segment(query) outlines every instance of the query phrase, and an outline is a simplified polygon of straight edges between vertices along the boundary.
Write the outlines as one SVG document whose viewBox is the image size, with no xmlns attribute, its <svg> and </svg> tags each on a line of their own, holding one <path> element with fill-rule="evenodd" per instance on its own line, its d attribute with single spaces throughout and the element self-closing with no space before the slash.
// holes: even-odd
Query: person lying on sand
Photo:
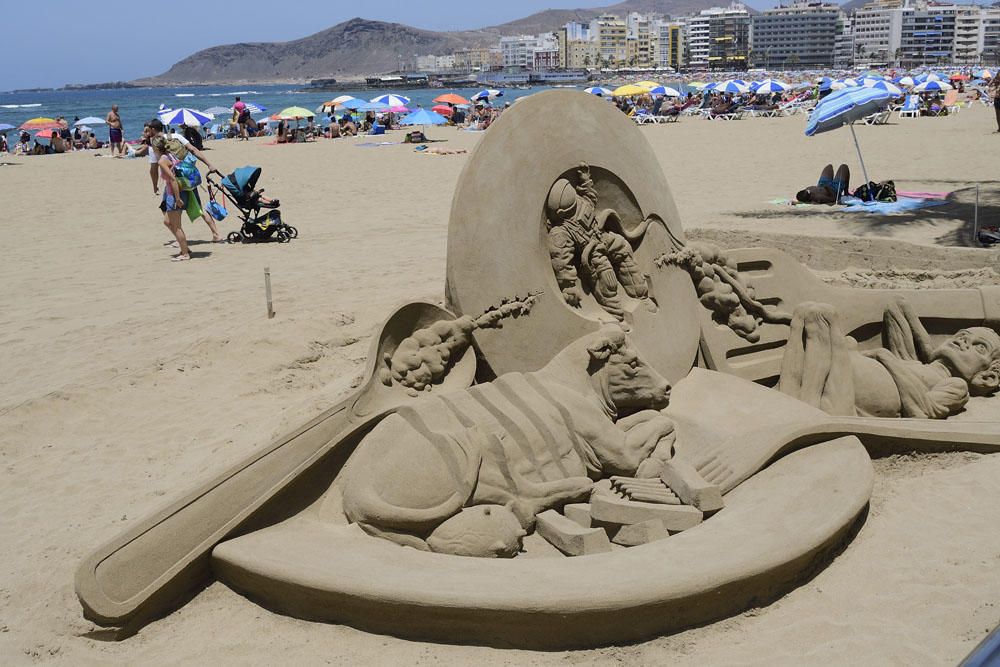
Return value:
<svg viewBox="0 0 1000 667">
<path fill-rule="evenodd" d="M 828 304 L 803 302 L 793 312 L 789 339 L 782 361 L 778 387 L 780 391 L 834 415 L 944 419 L 960 411 L 972 395 L 991 395 L 1000 388 L 1000 335 L 989 327 L 972 327 L 960 330 L 936 348 L 910 304 L 901 298 L 886 309 L 883 320 L 883 348 L 859 353 L 856 341 L 843 333 L 836 310 Z"/>
<path fill-rule="evenodd" d="M 796 193 L 796 199 L 799 203 L 820 204 L 837 204 L 842 196 L 849 193 L 850 171 L 846 164 L 841 164 L 835 175 L 831 164 L 827 164 L 822 171 L 817 185 L 808 187 Z"/>
</svg>

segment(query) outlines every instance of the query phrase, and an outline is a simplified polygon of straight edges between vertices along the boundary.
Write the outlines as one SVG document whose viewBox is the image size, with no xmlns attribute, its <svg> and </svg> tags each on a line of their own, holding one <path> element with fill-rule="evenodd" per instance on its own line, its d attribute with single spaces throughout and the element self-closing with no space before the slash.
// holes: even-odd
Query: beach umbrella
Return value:
<svg viewBox="0 0 1000 667">
<path fill-rule="evenodd" d="M 394 107 L 405 107 L 410 103 L 411 99 L 407 97 L 393 94 L 385 94 L 371 99 L 370 102 L 376 104 L 381 104 L 391 108 Z"/>
<path fill-rule="evenodd" d="M 698 90 L 702 89 L 708 84 L 705 82 L 697 81 L 686 84 L 688 88 L 692 88 Z"/>
<path fill-rule="evenodd" d="M 704 84 L 701 88 L 702 92 L 711 92 L 715 90 L 718 84 L 713 82 Z"/>
<path fill-rule="evenodd" d="M 680 97 L 681 93 L 677 90 L 668 86 L 658 85 L 649 89 L 649 92 L 654 95 L 661 95 L 671 97 Z"/>
<path fill-rule="evenodd" d="M 98 117 L 90 116 L 91 117 L 86 117 L 75 122 L 74 121 L 74 126 L 95 125 L 102 125 L 107 123 L 104 119 Z"/>
<path fill-rule="evenodd" d="M 454 110 L 453 107 L 446 105 L 437 105 L 432 107 L 431 111 L 444 116 L 451 116 Z"/>
<path fill-rule="evenodd" d="M 484 89 L 472 97 L 473 100 L 482 100 L 491 99 L 503 96 L 503 91 L 496 89 Z"/>
<path fill-rule="evenodd" d="M 208 114 L 212 114 L 214 116 L 221 114 L 227 114 L 231 112 L 231 109 L 229 108 L 218 106 L 214 106 L 204 110 L 204 113 Z"/>
<path fill-rule="evenodd" d="M 15 129 L 15 126 L 12 125 L 7 123 L 0 123 L 0 132 L 3 132 Z"/>
<path fill-rule="evenodd" d="M 882 80 L 866 79 L 863 87 L 880 89 L 885 90 L 895 97 L 903 96 L 903 91 L 898 86 L 888 81 Z"/>
<path fill-rule="evenodd" d="M 245 107 L 248 112 L 252 114 L 256 114 L 266 112 L 266 107 L 263 107 L 250 102 L 245 102 Z M 232 111 L 232 108 L 229 109 Z"/>
<path fill-rule="evenodd" d="M 840 90 L 851 87 L 858 87 L 859 85 L 858 80 L 851 78 L 845 78 L 843 79 L 839 79 L 831 82 L 830 87 L 833 90 Z"/>
<path fill-rule="evenodd" d="M 54 119 L 46 117 L 39 117 L 28 120 L 18 128 L 24 130 L 37 130 L 52 129 L 61 127 L 60 123 Z"/>
<path fill-rule="evenodd" d="M 893 95 L 881 88 L 851 87 L 832 93 L 818 102 L 809 118 L 805 131 L 806 136 L 812 136 L 816 134 L 836 129 L 846 124 L 850 127 L 866 184 L 870 182 L 853 126 L 854 122 L 886 108 Z"/>
<path fill-rule="evenodd" d="M 749 88 L 746 83 L 738 80 L 728 80 L 715 85 L 714 90 L 717 92 L 733 94 L 740 94 L 749 92 Z"/>
<path fill-rule="evenodd" d="M 583 92 L 599 96 L 611 96 L 612 92 L 610 89 L 601 87 L 589 87 L 583 90 L 585 91 Z"/>
<path fill-rule="evenodd" d="M 55 130 L 53 129 L 45 129 L 37 132 L 35 135 L 36 138 L 40 138 L 51 139 L 53 134 Z"/>
<path fill-rule="evenodd" d="M 899 77 L 893 81 L 898 85 L 905 87 L 911 87 L 916 85 L 917 81 L 911 76 L 908 75 L 906 76 Z"/>
<path fill-rule="evenodd" d="M 978 74 L 978 76 L 983 79 L 991 79 L 994 77 L 994 73 L 991 70 L 985 69 Z"/>
<path fill-rule="evenodd" d="M 444 124 L 448 121 L 445 117 L 433 111 L 429 111 L 421 108 L 411 113 L 403 118 L 399 121 L 399 125 L 439 125 Z"/>
<path fill-rule="evenodd" d="M 455 93 L 445 93 L 433 99 L 433 103 L 452 104 L 469 104 L 470 101 Z"/>
<path fill-rule="evenodd" d="M 360 100 L 343 105 L 347 108 L 357 111 L 365 112 L 372 111 L 388 111 L 389 107 L 384 104 L 372 102 L 367 102 Z"/>
<path fill-rule="evenodd" d="M 213 120 L 214 116 L 197 110 L 186 108 L 165 110 L 158 114 L 160 121 L 166 125 L 175 125 L 198 126 L 205 125 Z"/>
<path fill-rule="evenodd" d="M 617 97 L 643 95 L 648 94 L 648 89 L 644 87 L 633 84 L 627 84 L 614 89 L 612 95 Z"/>
<path fill-rule="evenodd" d="M 651 89 L 660 85 L 662 85 L 658 83 L 653 81 L 646 80 L 635 83 L 634 85 L 640 86 L 647 89 Z"/>
<path fill-rule="evenodd" d="M 299 106 L 293 106 L 284 109 L 270 118 L 274 119 L 276 115 L 278 120 L 294 120 L 305 119 L 314 116 L 314 112 Z"/>
<path fill-rule="evenodd" d="M 951 90 L 952 86 L 946 82 L 938 80 L 928 80 L 916 85 L 912 90 L 917 93 L 928 92 L 939 92 Z"/>
<path fill-rule="evenodd" d="M 950 81 L 967 81 L 971 79 L 968 75 L 961 73 L 953 73 L 949 78 Z"/>
<path fill-rule="evenodd" d="M 767 79 L 759 83 L 753 90 L 756 93 L 767 93 L 784 92 L 789 90 L 790 86 L 784 82 Z"/>
</svg>

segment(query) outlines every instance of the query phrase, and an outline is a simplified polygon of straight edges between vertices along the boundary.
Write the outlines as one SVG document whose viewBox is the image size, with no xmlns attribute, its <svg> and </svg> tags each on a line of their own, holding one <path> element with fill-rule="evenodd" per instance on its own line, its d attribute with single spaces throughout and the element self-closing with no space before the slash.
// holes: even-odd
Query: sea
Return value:
<svg viewBox="0 0 1000 667">
<path fill-rule="evenodd" d="M 122 117 L 126 139 L 137 139 L 144 123 L 155 116 L 161 104 L 169 108 L 185 107 L 202 111 L 214 107 L 231 107 L 236 96 L 265 108 L 267 116 L 294 105 L 315 110 L 325 102 L 344 94 L 367 100 L 388 92 L 410 98 L 410 108 L 434 106 L 433 99 L 445 92 L 455 92 L 469 99 L 483 88 L 439 89 L 432 88 L 379 90 L 347 89 L 323 92 L 311 91 L 286 85 L 200 86 L 86 90 L 60 90 L 33 92 L 0 92 L 0 123 L 17 127 L 31 118 L 64 116 L 71 124 L 77 118 L 92 116 L 104 119 L 113 104 L 117 104 Z M 503 96 L 493 103 L 512 102 L 516 99 L 549 88 L 544 86 L 536 86 L 529 89 L 504 89 Z M 94 126 L 98 138 L 106 137 L 105 126 Z M 580 91 L 591 84 L 576 86 Z"/>
</svg>

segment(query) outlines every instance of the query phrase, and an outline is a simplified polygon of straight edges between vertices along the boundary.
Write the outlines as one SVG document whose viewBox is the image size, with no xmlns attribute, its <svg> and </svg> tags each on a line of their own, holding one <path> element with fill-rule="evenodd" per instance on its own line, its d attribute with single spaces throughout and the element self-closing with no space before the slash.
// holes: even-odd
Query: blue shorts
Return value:
<svg viewBox="0 0 1000 667">
<path fill-rule="evenodd" d="M 175 211 L 184 211 L 187 207 L 187 198 L 190 192 L 182 190 L 179 197 L 177 197 L 165 191 L 160 206 L 160 210 L 164 212 Z"/>
</svg>

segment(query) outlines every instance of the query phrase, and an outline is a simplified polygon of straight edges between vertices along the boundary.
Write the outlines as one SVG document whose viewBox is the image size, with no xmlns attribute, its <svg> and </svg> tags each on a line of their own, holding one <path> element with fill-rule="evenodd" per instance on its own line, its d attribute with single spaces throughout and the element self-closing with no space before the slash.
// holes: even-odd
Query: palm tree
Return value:
<svg viewBox="0 0 1000 667">
<path fill-rule="evenodd" d="M 856 54 L 855 65 L 864 58 L 867 49 L 864 43 L 856 45 Z"/>
<path fill-rule="evenodd" d="M 583 63 L 585 68 L 589 68 L 591 64 L 591 58 L 589 54 L 586 54 L 584 58 Z"/>
<path fill-rule="evenodd" d="M 901 67 L 901 61 L 903 53 L 903 49 L 901 47 L 895 49 L 894 55 L 894 59 L 896 67 Z"/>
</svg>

